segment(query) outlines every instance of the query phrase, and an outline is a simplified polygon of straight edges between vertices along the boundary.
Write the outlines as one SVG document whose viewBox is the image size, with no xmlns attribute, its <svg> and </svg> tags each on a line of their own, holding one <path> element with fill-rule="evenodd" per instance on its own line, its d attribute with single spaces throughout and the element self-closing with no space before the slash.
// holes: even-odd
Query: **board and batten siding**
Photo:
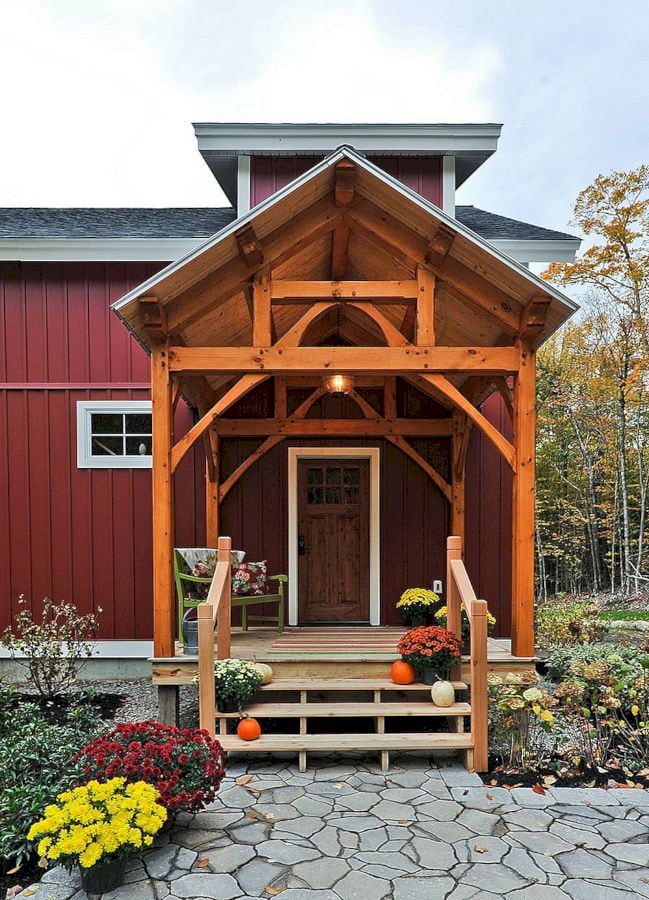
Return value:
<svg viewBox="0 0 649 900">
<path fill-rule="evenodd" d="M 442 180 L 441 159 L 437 157 L 390 156 L 382 157 L 369 156 L 370 161 L 430 201 L 441 207 L 442 203 Z M 251 157 L 251 174 L 250 178 L 251 206 L 255 206 L 305 172 L 321 160 L 321 156 L 260 156 Z"/>
<path fill-rule="evenodd" d="M 74 601 L 82 612 L 101 609 L 99 639 L 151 639 L 152 632 L 151 472 L 147 469 L 77 469 L 76 403 L 80 400 L 149 400 L 149 361 L 147 355 L 109 308 L 110 303 L 158 269 L 160 264 L 85 263 L 1 264 L 0 270 L 0 630 L 6 626 L 17 611 L 20 594 L 37 612 L 43 597 Z M 191 454 L 178 474 L 176 525 L 179 541 L 190 544 L 204 541 L 204 482 L 200 447 L 194 460 Z M 194 418 L 183 402 L 179 404 L 176 424 L 181 434 Z"/>
</svg>

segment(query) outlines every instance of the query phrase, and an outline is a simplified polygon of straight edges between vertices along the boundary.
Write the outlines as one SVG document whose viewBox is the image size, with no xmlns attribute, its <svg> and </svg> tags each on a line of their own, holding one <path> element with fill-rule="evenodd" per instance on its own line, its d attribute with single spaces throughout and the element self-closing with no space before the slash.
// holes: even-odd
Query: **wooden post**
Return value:
<svg viewBox="0 0 649 900">
<path fill-rule="evenodd" d="M 465 544 L 465 468 L 466 452 L 468 444 L 468 430 L 471 426 L 466 416 L 457 410 L 452 415 L 453 429 L 451 444 L 451 487 L 452 493 L 450 530 L 451 534 L 459 537 L 463 549 Z"/>
<path fill-rule="evenodd" d="M 252 344 L 256 347 L 269 347 L 272 342 L 271 294 L 269 276 L 269 270 L 265 269 L 260 276 L 253 279 L 253 333 Z"/>
<path fill-rule="evenodd" d="M 473 600 L 472 605 L 472 611 L 470 645 L 471 680 L 471 720 L 473 751 L 473 763 L 475 771 L 486 771 L 488 767 L 488 701 L 487 678 L 487 603 L 483 600 Z"/>
<path fill-rule="evenodd" d="M 420 346 L 431 346 L 435 344 L 435 276 L 426 266 L 418 265 L 417 270 L 417 294 L 415 343 Z"/>
<path fill-rule="evenodd" d="M 220 511 L 219 506 L 220 458 L 220 438 L 213 429 L 209 428 L 209 450 L 212 459 L 206 461 L 206 547 L 215 548 L 218 540 Z"/>
<path fill-rule="evenodd" d="M 451 566 L 451 560 L 462 558 L 462 543 L 459 536 L 449 536 L 447 539 L 447 565 L 446 580 L 447 610 L 447 629 L 460 638 L 461 638 L 461 604 L 460 595 L 454 577 Z"/>
<path fill-rule="evenodd" d="M 512 652 L 514 656 L 534 656 L 534 568 L 535 564 L 534 543 L 535 517 L 535 393 L 536 379 L 534 350 L 519 341 L 520 357 L 520 368 L 514 384 L 514 394 L 513 441 L 516 453 L 513 483 L 512 528 Z"/>
<path fill-rule="evenodd" d="M 198 664 L 199 686 L 199 723 L 201 728 L 207 730 L 211 736 L 215 736 L 216 715 L 215 702 L 214 653 L 214 606 L 208 602 L 200 604 L 197 608 L 198 622 Z"/>
<path fill-rule="evenodd" d="M 154 625 L 154 656 L 159 657 L 173 657 L 174 651 L 176 621 L 174 597 L 172 564 L 173 546 L 173 494 L 171 468 L 172 426 L 172 396 L 168 362 L 168 353 L 166 344 L 158 343 L 153 346 L 151 357 L 152 435 L 153 552 L 153 603 Z"/>
<path fill-rule="evenodd" d="M 230 657 L 231 637 L 231 537 L 218 537 L 217 564 L 227 562 L 228 567 L 226 579 L 219 602 L 217 621 L 217 659 L 225 659 Z"/>
</svg>

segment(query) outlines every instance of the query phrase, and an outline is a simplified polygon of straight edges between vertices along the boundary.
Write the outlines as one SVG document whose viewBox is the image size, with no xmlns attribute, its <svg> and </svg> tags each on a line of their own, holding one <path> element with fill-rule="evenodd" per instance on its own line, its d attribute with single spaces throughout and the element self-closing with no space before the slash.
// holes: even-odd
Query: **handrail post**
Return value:
<svg viewBox="0 0 649 900">
<path fill-rule="evenodd" d="M 197 607 L 198 625 L 198 666 L 199 688 L 199 723 L 201 728 L 206 730 L 213 738 L 215 734 L 215 719 L 216 715 L 215 702 L 214 653 L 214 608 L 211 603 L 202 603 Z"/>
<path fill-rule="evenodd" d="M 451 565 L 452 560 L 458 559 L 462 559 L 462 542 L 460 537 L 456 536 L 449 536 L 447 539 L 447 569 L 446 573 L 447 615 L 447 629 L 457 636 L 461 641 L 462 637 L 461 610 L 461 603 L 460 596 Z"/>
<path fill-rule="evenodd" d="M 218 601 L 217 616 L 217 655 L 219 659 L 230 658 L 231 647 L 231 537 L 219 537 L 217 548 L 217 567 L 221 569 L 221 564 L 226 563 L 227 567 L 224 581 Z"/>
<path fill-rule="evenodd" d="M 476 771 L 482 772 L 488 770 L 488 700 L 487 677 L 487 605 L 484 600 L 474 600 L 472 604 L 470 635 L 471 695 L 471 721 L 474 767 Z"/>
</svg>

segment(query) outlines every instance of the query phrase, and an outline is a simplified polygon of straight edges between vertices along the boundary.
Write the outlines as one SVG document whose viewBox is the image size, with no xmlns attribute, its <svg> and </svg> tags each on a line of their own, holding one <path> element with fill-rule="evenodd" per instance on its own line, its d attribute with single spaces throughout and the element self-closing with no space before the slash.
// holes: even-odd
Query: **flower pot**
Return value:
<svg viewBox="0 0 649 900">
<path fill-rule="evenodd" d="M 238 703 L 235 701 L 219 701 L 217 697 L 217 708 L 218 712 L 225 713 L 234 713 L 238 711 Z"/>
<path fill-rule="evenodd" d="M 80 867 L 81 887 L 88 894 L 102 894 L 107 893 L 121 886 L 124 880 L 126 860 L 122 858 L 97 863 L 89 868 Z"/>
<path fill-rule="evenodd" d="M 195 608 L 190 608 L 184 615 L 182 623 L 183 649 L 184 656 L 198 656 L 198 623 L 197 612 Z"/>
<path fill-rule="evenodd" d="M 432 685 L 439 681 L 446 680 L 446 674 L 440 672 L 434 667 L 430 666 L 423 669 L 420 674 L 422 682 L 427 685 Z"/>
</svg>

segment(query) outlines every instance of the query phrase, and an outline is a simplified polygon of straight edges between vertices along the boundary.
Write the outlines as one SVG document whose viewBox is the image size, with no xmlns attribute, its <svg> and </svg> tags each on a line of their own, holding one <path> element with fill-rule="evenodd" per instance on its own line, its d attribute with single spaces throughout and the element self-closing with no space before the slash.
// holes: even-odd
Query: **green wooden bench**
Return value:
<svg viewBox="0 0 649 900">
<path fill-rule="evenodd" d="M 174 577 L 176 588 L 178 612 L 178 639 L 183 644 L 182 625 L 186 610 L 197 607 L 206 600 L 216 564 L 216 550 L 208 548 L 175 548 L 174 553 Z M 267 580 L 277 582 L 277 592 L 272 594 L 252 595 L 231 595 L 231 608 L 241 608 L 241 626 L 243 631 L 247 631 L 250 622 L 262 622 L 275 623 L 279 632 L 283 632 L 285 623 L 285 586 L 288 582 L 287 575 L 270 575 Z M 278 608 L 275 614 L 268 613 L 252 614 L 248 612 L 248 607 L 274 605 Z M 203 577 L 191 574 L 198 562 L 204 565 L 210 574 Z M 243 560 L 242 554 L 238 562 Z"/>
</svg>

